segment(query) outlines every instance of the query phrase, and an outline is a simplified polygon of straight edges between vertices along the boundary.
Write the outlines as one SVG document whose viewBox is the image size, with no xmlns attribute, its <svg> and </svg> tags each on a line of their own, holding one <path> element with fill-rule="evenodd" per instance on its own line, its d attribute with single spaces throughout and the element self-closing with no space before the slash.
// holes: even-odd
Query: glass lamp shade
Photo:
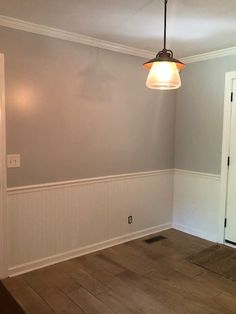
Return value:
<svg viewBox="0 0 236 314">
<path fill-rule="evenodd" d="M 181 82 L 179 72 L 175 62 L 162 61 L 160 62 L 154 62 L 151 68 L 146 82 L 146 86 L 151 89 L 156 89 L 167 90 L 176 89 L 180 87 L 181 86 Z"/>
</svg>

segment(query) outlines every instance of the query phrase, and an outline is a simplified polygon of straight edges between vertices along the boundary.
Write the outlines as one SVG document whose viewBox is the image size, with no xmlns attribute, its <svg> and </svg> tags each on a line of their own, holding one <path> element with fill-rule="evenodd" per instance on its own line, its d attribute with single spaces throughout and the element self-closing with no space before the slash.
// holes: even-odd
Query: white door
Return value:
<svg viewBox="0 0 236 314">
<path fill-rule="evenodd" d="M 7 225 L 6 227 L 7 222 L 6 193 L 6 157 L 5 136 L 5 86 L 4 81 L 5 83 L 4 74 L 4 58 L 3 54 L 0 54 L 0 279 L 7 277 Z"/>
<path fill-rule="evenodd" d="M 227 195 L 226 218 L 225 241 L 232 244 L 236 244 L 236 79 L 233 79 L 232 83 L 232 87 L 233 99 L 231 103 L 231 116 L 230 137 L 229 162 L 228 183 Z"/>
</svg>

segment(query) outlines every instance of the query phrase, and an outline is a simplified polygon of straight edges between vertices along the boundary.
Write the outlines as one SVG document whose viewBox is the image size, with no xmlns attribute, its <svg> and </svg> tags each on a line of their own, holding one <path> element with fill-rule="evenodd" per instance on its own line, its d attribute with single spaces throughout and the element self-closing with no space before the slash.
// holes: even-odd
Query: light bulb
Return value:
<svg viewBox="0 0 236 314">
<path fill-rule="evenodd" d="M 150 71 L 146 82 L 146 86 L 151 89 L 159 89 L 163 90 L 176 89 L 180 87 L 181 86 L 181 82 L 179 74 L 179 72 L 175 63 L 173 62 L 168 62 L 162 61 L 160 62 L 154 62 Z"/>
</svg>

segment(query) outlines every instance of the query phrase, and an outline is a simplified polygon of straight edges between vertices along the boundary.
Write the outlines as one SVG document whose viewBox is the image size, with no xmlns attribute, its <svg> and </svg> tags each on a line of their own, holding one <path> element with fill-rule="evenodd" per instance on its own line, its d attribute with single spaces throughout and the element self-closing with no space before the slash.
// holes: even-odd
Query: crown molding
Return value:
<svg viewBox="0 0 236 314">
<path fill-rule="evenodd" d="M 46 26 L 45 25 L 37 24 L 14 18 L 0 15 L 0 25 L 5 27 L 24 31 L 37 34 L 68 41 L 90 46 L 108 50 L 120 53 L 146 58 L 152 58 L 155 53 L 147 50 L 138 49 L 133 47 L 128 46 L 103 40 L 80 34 Z"/>
<path fill-rule="evenodd" d="M 219 50 L 212 51 L 205 53 L 191 56 L 187 57 L 181 59 L 181 61 L 187 64 L 197 62 L 209 60 L 217 58 L 220 58 L 228 56 L 235 55 L 236 53 L 236 47 L 229 47 L 231 48 L 227 48 Z"/>
<path fill-rule="evenodd" d="M 59 39 L 77 43 L 90 46 L 112 51 L 125 54 L 149 59 L 153 57 L 156 53 L 148 50 L 144 50 L 120 44 L 108 41 L 102 40 L 92 37 L 80 34 L 74 32 L 70 32 L 60 29 L 54 28 L 39 24 L 33 23 L 18 19 L 2 15 L 0 15 L 0 26 L 19 30 L 41 35 Z M 186 57 L 179 59 L 185 64 L 197 62 L 218 58 L 224 57 L 236 54 L 236 47 L 231 47 L 229 48 L 223 49 Z"/>
</svg>

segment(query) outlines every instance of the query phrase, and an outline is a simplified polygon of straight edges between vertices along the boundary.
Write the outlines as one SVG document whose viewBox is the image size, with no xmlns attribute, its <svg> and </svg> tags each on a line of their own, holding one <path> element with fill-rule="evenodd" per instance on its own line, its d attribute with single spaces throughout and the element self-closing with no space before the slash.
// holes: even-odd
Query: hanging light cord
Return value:
<svg viewBox="0 0 236 314">
<path fill-rule="evenodd" d="M 168 0 L 165 0 L 164 16 L 164 49 L 166 52 L 166 30 L 167 16 L 167 6 Z"/>
<path fill-rule="evenodd" d="M 172 50 L 168 49 L 166 49 L 166 41 L 167 33 L 166 35 L 167 31 L 167 6 L 168 0 L 164 0 L 164 5 L 165 3 L 164 8 L 164 48 L 160 51 L 157 53 L 156 57 L 159 57 L 164 55 L 168 55 L 168 57 L 173 57 L 173 53 Z"/>
</svg>

